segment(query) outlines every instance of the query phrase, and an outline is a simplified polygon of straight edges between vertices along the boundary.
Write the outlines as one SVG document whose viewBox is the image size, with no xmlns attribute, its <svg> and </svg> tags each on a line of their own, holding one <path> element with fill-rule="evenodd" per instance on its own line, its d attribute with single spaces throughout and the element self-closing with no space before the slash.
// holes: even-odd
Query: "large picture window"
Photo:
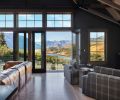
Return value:
<svg viewBox="0 0 120 100">
<path fill-rule="evenodd" d="M 11 28 L 14 26 L 13 22 L 14 24 L 14 19 L 13 14 L 0 14 L 0 28 Z"/>
<path fill-rule="evenodd" d="M 105 61 L 105 32 L 90 32 L 90 61 Z"/>
<path fill-rule="evenodd" d="M 19 14 L 18 17 L 18 27 L 42 27 L 42 14 Z"/>
<path fill-rule="evenodd" d="M 71 14 L 47 14 L 47 27 L 71 27 Z"/>
</svg>

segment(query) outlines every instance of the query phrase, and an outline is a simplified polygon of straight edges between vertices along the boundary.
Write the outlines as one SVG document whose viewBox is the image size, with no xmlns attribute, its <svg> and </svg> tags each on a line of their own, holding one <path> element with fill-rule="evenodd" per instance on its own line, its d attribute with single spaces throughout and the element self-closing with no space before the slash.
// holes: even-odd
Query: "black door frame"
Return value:
<svg viewBox="0 0 120 100">
<path fill-rule="evenodd" d="M 24 37 L 24 45 L 23 43 L 24 51 L 24 61 L 28 60 L 26 58 L 27 53 L 26 55 L 27 50 L 26 45 L 27 45 L 26 42 L 26 33 L 28 32 L 24 31 L 16 31 L 14 32 L 13 41 L 13 49 L 14 47 L 13 52 L 13 60 L 17 61 L 18 59 L 19 61 L 19 33 L 23 33 Z"/>
<path fill-rule="evenodd" d="M 19 33 L 24 33 L 24 61 L 27 61 L 27 57 L 26 59 L 27 54 L 27 50 L 26 45 L 27 47 L 26 36 L 27 38 L 26 34 L 29 33 L 27 34 L 31 33 L 32 35 L 32 40 L 31 38 L 32 42 L 32 62 L 31 60 L 32 64 L 33 68 L 32 67 L 32 72 L 35 73 L 45 73 L 46 71 L 46 35 L 44 31 L 28 31 L 22 30 L 24 31 L 19 31 L 15 32 L 18 34 L 18 39 L 19 37 Z M 41 33 L 41 50 L 42 58 L 41 65 L 41 69 L 35 69 L 35 44 L 34 46 L 35 38 L 35 33 Z M 15 40 L 14 42 L 16 43 Z M 19 51 L 19 46 L 18 49 Z"/>
<path fill-rule="evenodd" d="M 33 64 L 32 62 L 33 66 L 33 73 L 45 73 L 46 71 L 46 36 L 45 32 L 41 31 L 32 31 L 32 60 Z M 38 34 L 36 33 L 41 33 L 41 57 L 42 55 L 41 60 L 41 69 L 35 69 L 35 34 Z"/>
</svg>

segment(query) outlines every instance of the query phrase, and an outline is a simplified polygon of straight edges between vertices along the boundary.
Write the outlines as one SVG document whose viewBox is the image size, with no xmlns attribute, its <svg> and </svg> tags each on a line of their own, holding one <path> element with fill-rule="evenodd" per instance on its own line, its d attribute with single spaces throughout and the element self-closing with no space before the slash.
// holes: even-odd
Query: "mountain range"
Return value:
<svg viewBox="0 0 120 100">
<path fill-rule="evenodd" d="M 63 40 L 57 41 L 58 40 L 54 41 L 46 41 L 47 48 L 52 47 L 63 47 L 67 45 L 71 44 L 71 41 L 67 40 Z M 5 39 L 6 43 L 9 48 L 13 48 L 13 35 L 10 35 L 10 33 L 6 33 L 8 34 L 5 34 Z M 23 45 L 24 37 L 25 36 L 19 36 L 19 48 L 22 49 L 24 48 L 24 43 Z M 35 42 L 35 48 L 37 49 L 41 48 L 41 43 L 39 42 Z M 26 43 L 28 44 L 27 40 L 28 42 L 28 40 L 27 38 Z M 28 47 L 28 45 L 26 46 Z"/>
<path fill-rule="evenodd" d="M 98 36 L 100 37 L 95 38 L 97 37 L 93 38 L 90 38 L 90 41 L 95 42 L 97 41 L 95 40 L 100 41 L 104 41 L 104 36 Z"/>
</svg>

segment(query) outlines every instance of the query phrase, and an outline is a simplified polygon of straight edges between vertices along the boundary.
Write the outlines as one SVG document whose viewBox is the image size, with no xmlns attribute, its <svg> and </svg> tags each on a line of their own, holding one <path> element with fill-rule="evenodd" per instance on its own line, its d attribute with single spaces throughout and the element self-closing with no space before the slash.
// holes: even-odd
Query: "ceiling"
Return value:
<svg viewBox="0 0 120 100">
<path fill-rule="evenodd" d="M 119 25 L 120 25 L 120 0 L 0 0 L 0 9 L 39 9 L 37 10 L 42 9 L 50 9 L 48 10 L 55 9 L 63 9 L 64 11 L 65 7 L 67 9 L 83 9 L 85 11 L 89 13 L 91 13 L 102 18 L 110 21 Z"/>
<path fill-rule="evenodd" d="M 77 7 L 86 11 L 93 14 L 105 19 L 117 24 L 120 25 L 120 0 L 73 0 L 73 1 L 76 5 Z"/>
<path fill-rule="evenodd" d="M 74 4 L 72 0 L 0 0 L 0 9 L 8 8 L 9 9 L 21 9 L 19 8 L 26 9 L 43 9 L 46 8 L 44 9 L 50 8 L 48 9 L 52 8 L 50 9 L 55 8 L 62 8 L 63 7 L 68 8 L 72 8 Z"/>
</svg>

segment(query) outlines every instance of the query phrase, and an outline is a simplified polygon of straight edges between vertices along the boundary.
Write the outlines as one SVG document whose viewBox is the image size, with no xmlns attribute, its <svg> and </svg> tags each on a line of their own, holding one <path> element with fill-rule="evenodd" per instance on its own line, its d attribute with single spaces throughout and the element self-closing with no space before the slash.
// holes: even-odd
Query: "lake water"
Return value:
<svg viewBox="0 0 120 100">
<path fill-rule="evenodd" d="M 56 56 L 56 57 L 64 59 L 69 60 L 72 58 L 70 57 L 63 56 L 56 54 L 46 54 L 49 56 Z"/>
</svg>

